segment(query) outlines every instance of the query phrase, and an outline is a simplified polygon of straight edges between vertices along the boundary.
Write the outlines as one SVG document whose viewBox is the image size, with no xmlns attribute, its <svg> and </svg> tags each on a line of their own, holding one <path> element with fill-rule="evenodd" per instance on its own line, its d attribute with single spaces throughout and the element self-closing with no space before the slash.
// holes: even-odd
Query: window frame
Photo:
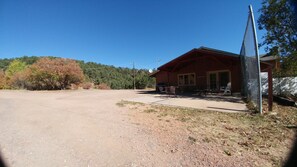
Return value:
<svg viewBox="0 0 297 167">
<path fill-rule="evenodd" d="M 183 74 L 178 74 L 177 77 L 178 81 L 177 79 L 178 86 L 195 86 L 196 84 L 196 74 L 194 73 L 181 73 Z M 194 81 L 192 84 L 190 81 L 191 75 L 195 76 L 194 77 Z M 188 79 L 188 84 L 185 84 L 185 79 L 186 77 L 184 76 L 189 76 L 187 77 Z M 183 81 L 181 83 L 180 79 L 181 77 Z"/>
</svg>

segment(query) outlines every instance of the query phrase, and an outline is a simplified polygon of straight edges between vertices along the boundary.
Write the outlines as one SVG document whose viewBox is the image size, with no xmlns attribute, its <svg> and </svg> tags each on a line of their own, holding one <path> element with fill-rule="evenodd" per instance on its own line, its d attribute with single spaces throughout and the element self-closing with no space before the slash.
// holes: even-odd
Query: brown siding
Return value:
<svg viewBox="0 0 297 167">
<path fill-rule="evenodd" d="M 240 62 L 238 61 L 237 63 L 232 66 L 231 75 L 232 91 L 237 92 L 241 92 L 242 76 Z"/>
<path fill-rule="evenodd" d="M 234 60 L 221 58 L 201 58 L 194 61 L 192 61 L 191 64 L 186 65 L 182 68 L 179 69 L 174 72 L 168 72 L 161 71 L 156 75 L 156 79 L 157 83 L 163 82 L 166 83 L 169 81 L 169 85 L 172 85 L 177 86 L 178 84 L 178 80 L 177 78 L 178 74 L 191 73 L 195 73 L 196 77 L 196 88 L 206 88 L 207 86 L 207 72 L 211 71 L 228 70 L 230 71 L 231 75 L 232 91 L 235 92 L 240 92 L 241 88 L 241 70 L 239 58 L 238 60 Z"/>
<path fill-rule="evenodd" d="M 167 72 L 163 71 L 161 71 L 157 73 L 156 76 L 156 81 L 157 85 L 159 83 L 167 83 L 168 81 L 168 79 L 167 74 L 168 76 Z"/>
</svg>

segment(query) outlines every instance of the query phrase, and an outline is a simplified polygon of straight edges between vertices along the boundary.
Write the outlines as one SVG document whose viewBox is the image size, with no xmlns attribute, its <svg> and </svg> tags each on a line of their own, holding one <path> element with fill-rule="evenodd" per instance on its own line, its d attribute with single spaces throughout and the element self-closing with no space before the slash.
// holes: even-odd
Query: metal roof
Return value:
<svg viewBox="0 0 297 167">
<path fill-rule="evenodd" d="M 166 66 L 170 66 L 168 65 L 176 63 L 180 60 L 185 59 L 185 58 L 193 53 L 209 53 L 214 54 L 220 56 L 226 56 L 234 58 L 239 58 L 240 56 L 241 55 L 237 54 L 216 49 L 206 47 L 202 46 L 198 48 L 195 48 L 174 59 L 166 63 L 159 67 L 158 66 L 158 70 L 159 70 L 166 67 Z"/>
</svg>

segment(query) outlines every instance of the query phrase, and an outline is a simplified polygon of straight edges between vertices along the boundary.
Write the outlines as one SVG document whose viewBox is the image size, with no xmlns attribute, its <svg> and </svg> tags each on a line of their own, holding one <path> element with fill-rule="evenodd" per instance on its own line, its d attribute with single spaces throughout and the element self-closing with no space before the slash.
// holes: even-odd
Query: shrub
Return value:
<svg viewBox="0 0 297 167">
<path fill-rule="evenodd" d="M 28 81 L 27 80 L 29 75 L 28 70 L 23 70 L 25 71 L 21 71 L 16 73 L 12 76 L 10 78 L 8 82 L 8 84 L 10 88 L 19 89 L 19 88 L 24 89 L 28 87 L 29 85 Z"/>
<path fill-rule="evenodd" d="M 147 72 L 143 71 L 139 70 L 141 71 L 138 71 L 138 74 L 135 78 L 135 85 L 137 89 L 143 89 L 147 87 L 149 78 L 147 77 L 146 77 L 145 73 Z"/>
<path fill-rule="evenodd" d="M 5 70 L 6 77 L 10 78 L 9 79 L 15 75 L 15 74 L 24 70 L 25 70 L 26 66 L 27 67 L 26 63 L 23 62 L 19 60 L 15 60 L 11 62 L 8 67 L 6 71 Z"/>
<path fill-rule="evenodd" d="M 108 85 L 104 83 L 100 83 L 99 85 L 96 85 L 96 88 L 99 89 L 107 90 L 111 89 L 109 85 L 108 87 Z"/>
<path fill-rule="evenodd" d="M 85 89 L 90 89 L 94 87 L 94 84 L 90 82 L 86 82 L 82 84 L 82 88 Z"/>
<path fill-rule="evenodd" d="M 97 85 L 101 83 L 105 83 L 112 89 L 133 89 L 133 84 L 134 76 L 135 74 L 135 81 L 137 89 L 148 87 L 155 87 L 155 79 L 149 76 L 149 71 L 145 69 L 133 69 L 118 67 L 110 66 L 92 62 L 76 61 L 80 66 L 85 76 L 85 82 L 91 82 Z M 15 64 L 21 69 L 25 70 L 27 68 L 24 68 L 38 63 L 36 62 L 44 57 L 29 56 L 31 57 L 25 56 L 15 59 L 16 58 L 6 59 L 0 59 L 0 68 L 4 71 L 9 73 L 8 75 L 12 76 L 18 72 L 18 68 L 16 71 L 13 70 L 9 72 L 7 70 L 10 65 Z M 51 78 L 42 77 L 42 74 L 40 74 L 40 79 L 42 83 L 36 83 L 40 81 L 33 81 L 31 74 L 32 81 L 26 82 L 28 84 L 27 88 L 36 89 L 64 89 L 71 88 L 71 86 L 64 86 L 56 85 L 56 83 L 61 81 L 56 81 L 57 77 L 60 77 L 53 74 L 49 75 L 46 72 L 45 76 L 46 75 Z M 59 61 L 63 59 L 56 57 L 46 57 L 50 60 L 58 59 Z M 7 75 L 7 82 L 6 88 L 10 87 L 9 86 L 9 78 Z M 52 86 L 49 88 L 46 87 L 50 82 Z M 37 73 L 33 74 L 37 77 L 38 75 L 37 71 L 33 71 Z M 50 67 L 53 66 L 49 63 Z M 31 67 L 30 69 L 31 73 L 32 71 Z M 11 62 L 16 61 L 13 63 Z"/>
<path fill-rule="evenodd" d="M 84 78 L 83 72 L 82 71 L 79 65 L 73 60 L 61 58 L 41 58 L 29 68 L 29 72 L 28 81 L 29 82 L 28 87 L 29 89 L 38 90 L 49 90 L 66 89 L 66 88 L 71 86 L 71 84 L 78 84 L 82 82 Z"/>
<path fill-rule="evenodd" d="M 26 77 L 24 72 L 27 67 L 26 63 L 23 62 L 19 60 L 13 60 L 8 66 L 5 72 L 5 76 L 3 80 L 5 80 L 5 86 L 2 88 L 24 88 L 25 86 Z"/>
<path fill-rule="evenodd" d="M 1 70 L 0 71 L 0 89 L 4 89 L 6 85 L 5 73 Z"/>
<path fill-rule="evenodd" d="M 71 84 L 69 88 L 69 89 L 74 90 L 80 89 L 79 88 L 79 84 Z"/>
</svg>

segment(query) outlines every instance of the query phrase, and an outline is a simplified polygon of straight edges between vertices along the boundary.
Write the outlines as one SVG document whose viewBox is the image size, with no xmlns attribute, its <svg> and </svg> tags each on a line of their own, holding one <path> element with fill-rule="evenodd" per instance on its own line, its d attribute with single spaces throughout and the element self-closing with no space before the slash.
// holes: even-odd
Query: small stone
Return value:
<svg viewBox="0 0 297 167">
<path fill-rule="evenodd" d="M 178 151 L 178 149 L 171 149 L 171 153 L 174 153 Z"/>
</svg>

